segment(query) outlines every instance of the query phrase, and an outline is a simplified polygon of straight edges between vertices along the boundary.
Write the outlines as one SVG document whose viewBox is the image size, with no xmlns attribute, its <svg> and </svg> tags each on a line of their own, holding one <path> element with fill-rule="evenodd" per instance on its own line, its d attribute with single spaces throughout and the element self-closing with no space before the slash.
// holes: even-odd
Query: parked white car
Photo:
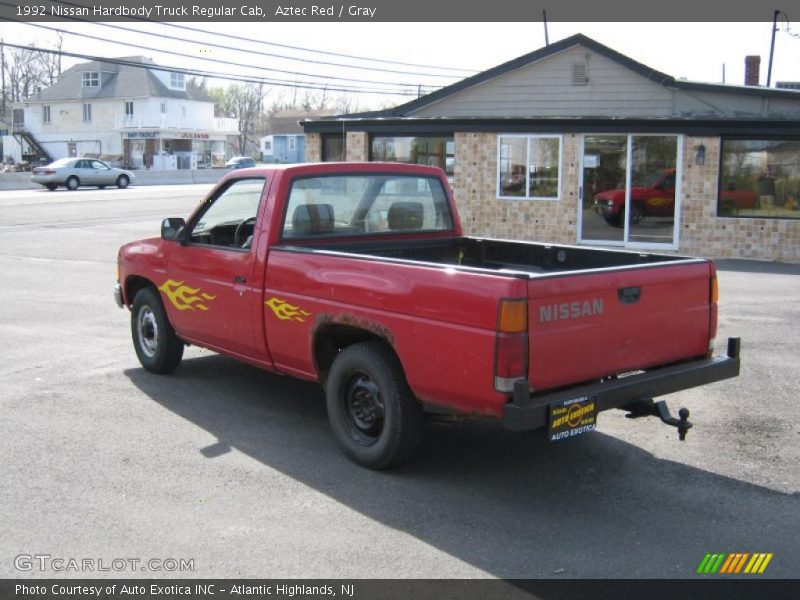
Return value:
<svg viewBox="0 0 800 600">
<path fill-rule="evenodd" d="M 110 185 L 115 185 L 121 189 L 126 188 L 135 177 L 132 172 L 117 168 L 111 167 L 101 160 L 85 158 L 64 158 L 55 161 L 46 166 L 33 168 L 31 182 L 42 185 L 52 191 L 60 186 L 64 186 L 69 190 L 75 190 L 82 186 L 96 186 L 101 189 Z"/>
</svg>

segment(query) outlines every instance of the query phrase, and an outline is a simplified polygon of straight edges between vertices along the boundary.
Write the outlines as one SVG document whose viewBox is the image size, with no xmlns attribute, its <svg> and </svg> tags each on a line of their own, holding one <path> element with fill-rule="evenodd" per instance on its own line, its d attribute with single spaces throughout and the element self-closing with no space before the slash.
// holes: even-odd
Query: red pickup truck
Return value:
<svg viewBox="0 0 800 600">
<path fill-rule="evenodd" d="M 144 369 L 165 374 L 179 366 L 186 343 L 202 346 L 268 370 L 322 383 L 326 391 L 328 415 L 336 437 L 350 459 L 369 468 L 383 469 L 407 460 L 418 444 L 426 414 L 496 418 L 515 431 L 547 428 L 555 441 L 595 429 L 597 412 L 622 407 L 633 416 L 653 415 L 678 428 L 682 439 L 690 425 L 684 410 L 677 419 L 655 397 L 739 374 L 738 339 L 729 340 L 728 356 L 712 356 L 717 320 L 717 291 L 714 263 L 701 259 L 469 237 L 463 235 L 445 174 L 438 169 L 413 165 L 370 163 L 325 163 L 238 170 L 225 176 L 188 219 L 164 219 L 160 237 L 129 243 L 119 250 L 116 301 L 130 309 L 133 346 Z"/>
<path fill-rule="evenodd" d="M 673 217 L 675 210 L 676 169 L 672 168 L 654 172 L 640 186 L 631 187 L 631 222 L 638 225 L 645 216 Z M 596 193 L 593 199 L 593 207 L 609 224 L 618 227 L 624 227 L 626 191 L 623 187 Z M 720 190 L 720 207 L 723 212 L 734 212 L 741 209 L 757 207 L 758 200 L 754 191 L 747 189 L 737 189 L 731 186 Z"/>
</svg>

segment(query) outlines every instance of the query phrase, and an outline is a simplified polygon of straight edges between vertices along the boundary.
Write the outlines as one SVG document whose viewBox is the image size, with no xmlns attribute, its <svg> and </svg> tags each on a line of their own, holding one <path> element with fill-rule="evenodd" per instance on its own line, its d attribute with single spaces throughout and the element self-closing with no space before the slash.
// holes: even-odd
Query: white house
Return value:
<svg viewBox="0 0 800 600">
<path fill-rule="evenodd" d="M 228 152 L 228 136 L 238 135 L 238 119 L 214 117 L 214 102 L 204 91 L 188 83 L 184 74 L 162 70 L 145 56 L 118 58 L 111 62 L 94 61 L 76 65 L 65 71 L 54 85 L 15 105 L 11 135 L 3 137 L 4 154 L 20 162 L 26 154 L 38 154 L 51 159 L 86 155 L 101 156 L 131 168 L 175 169 L 223 166 Z"/>
</svg>

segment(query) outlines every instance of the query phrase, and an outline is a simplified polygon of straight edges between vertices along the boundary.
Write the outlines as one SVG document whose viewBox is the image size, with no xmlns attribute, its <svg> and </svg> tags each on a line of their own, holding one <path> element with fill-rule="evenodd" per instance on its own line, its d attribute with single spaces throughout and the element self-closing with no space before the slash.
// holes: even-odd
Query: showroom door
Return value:
<svg viewBox="0 0 800 600">
<path fill-rule="evenodd" d="M 680 212 L 681 152 L 678 135 L 604 135 L 585 135 L 583 139 L 581 194 L 579 206 L 579 242 L 636 248 L 677 249 L 678 219 Z"/>
</svg>

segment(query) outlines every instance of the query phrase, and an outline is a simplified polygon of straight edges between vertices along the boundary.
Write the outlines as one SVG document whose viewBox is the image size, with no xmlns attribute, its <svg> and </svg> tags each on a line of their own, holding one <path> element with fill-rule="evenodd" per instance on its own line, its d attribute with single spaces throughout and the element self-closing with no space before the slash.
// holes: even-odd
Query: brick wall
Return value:
<svg viewBox="0 0 800 600">
<path fill-rule="evenodd" d="M 717 218 L 718 178 L 721 144 L 719 138 L 684 137 L 684 139 L 683 189 L 683 205 L 680 227 L 680 252 L 684 254 L 707 256 L 713 258 L 742 258 L 796 263 L 800 261 L 800 220 L 753 218 Z M 694 165 L 696 148 L 700 143 L 706 147 L 705 166 Z"/>
<path fill-rule="evenodd" d="M 561 196 L 559 201 L 537 200 L 497 200 L 497 133 L 455 133 L 455 149 L 454 193 L 465 233 L 469 235 L 571 244 L 575 244 L 577 237 L 577 225 L 579 167 L 578 163 L 579 137 L 573 134 L 564 135 L 562 143 L 562 163 Z"/>
<path fill-rule="evenodd" d="M 576 245 L 578 237 L 578 194 L 580 182 L 580 134 L 564 134 L 562 138 L 561 193 L 559 200 L 497 200 L 497 155 L 498 133 L 457 133 L 455 137 L 455 166 L 453 188 L 464 232 L 468 235 Z M 719 138 L 683 136 L 683 166 L 682 201 L 678 237 L 680 254 L 718 258 L 736 258 L 800 263 L 800 220 L 786 220 L 755 218 L 721 218 L 717 216 L 717 194 L 721 143 Z M 369 135 L 364 132 L 347 132 L 346 161 L 367 161 L 369 156 Z M 320 134 L 308 134 L 306 152 L 307 160 L 319 160 L 321 155 Z M 696 147 L 702 143 L 706 148 L 705 165 L 695 165 Z"/>
<path fill-rule="evenodd" d="M 322 158 L 322 147 L 321 134 L 317 133 L 307 133 L 305 136 L 305 162 L 321 162 Z"/>
<path fill-rule="evenodd" d="M 347 132 L 346 137 L 346 161 L 351 162 L 363 162 L 369 160 L 369 137 L 367 132 Z"/>
</svg>

